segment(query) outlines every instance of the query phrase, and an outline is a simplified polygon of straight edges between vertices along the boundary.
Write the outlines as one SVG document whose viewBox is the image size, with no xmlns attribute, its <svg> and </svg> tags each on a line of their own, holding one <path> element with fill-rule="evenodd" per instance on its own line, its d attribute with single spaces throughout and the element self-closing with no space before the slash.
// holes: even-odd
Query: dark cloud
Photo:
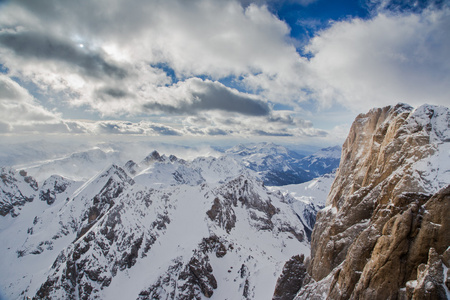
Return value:
<svg viewBox="0 0 450 300">
<path fill-rule="evenodd" d="M 0 44 L 10 49 L 18 56 L 30 59 L 34 59 L 54 61 L 60 61 L 79 68 L 83 74 L 91 77 L 95 77 L 99 78 L 108 77 L 119 79 L 127 77 L 128 73 L 125 69 L 105 60 L 101 54 L 91 51 L 85 48 L 80 47 L 74 43 L 37 32 L 19 32 L 15 33 L 5 32 L 0 35 Z"/>
<path fill-rule="evenodd" d="M 267 103 L 256 99 L 245 94 L 235 92 L 220 83 L 207 81 L 196 81 L 200 88 L 190 93 L 194 100 L 189 102 L 187 101 L 180 104 L 174 105 L 158 103 L 148 103 L 144 104 L 144 108 L 148 110 L 154 110 L 172 114 L 194 114 L 200 111 L 207 111 L 216 110 L 237 113 L 250 116 L 265 116 L 270 114 L 271 110 Z"/>
<path fill-rule="evenodd" d="M 107 87 L 98 90 L 97 93 L 100 98 L 105 99 L 104 95 L 105 96 L 108 98 L 110 97 L 116 99 L 120 99 L 132 97 L 132 95 L 126 91 L 122 89 L 118 88 L 111 87 Z"/>
<path fill-rule="evenodd" d="M 193 95 L 200 101 L 195 101 L 191 107 L 195 110 L 214 110 L 216 109 L 231 112 L 235 112 L 252 116 L 262 116 L 270 114 L 270 109 L 267 103 L 248 97 L 248 96 L 235 93 L 228 88 L 220 84 L 207 84 L 205 90 L 200 92 L 194 92 Z"/>
</svg>

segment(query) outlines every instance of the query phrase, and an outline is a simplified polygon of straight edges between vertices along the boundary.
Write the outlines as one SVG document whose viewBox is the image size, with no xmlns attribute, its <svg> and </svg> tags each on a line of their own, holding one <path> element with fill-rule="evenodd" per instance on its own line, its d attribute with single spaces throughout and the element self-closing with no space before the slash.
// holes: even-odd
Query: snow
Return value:
<svg viewBox="0 0 450 300">
<path fill-rule="evenodd" d="M 450 299 L 450 291 L 445 282 L 446 281 L 448 277 L 447 276 L 449 268 L 443 263 L 442 262 L 443 272 L 443 277 L 444 281 L 442 285 L 446 293 L 447 299 Z"/>
<path fill-rule="evenodd" d="M 98 291 L 97 296 L 106 299 L 135 299 L 139 293 L 155 283 L 178 260 L 185 266 L 204 238 L 216 236 L 232 247 L 227 249 L 227 254 L 219 259 L 214 253 L 207 254 L 218 284 L 211 299 L 240 299 L 247 280 L 249 287 L 249 298 L 254 299 L 271 299 L 276 281 L 285 262 L 292 256 L 298 254 L 309 254 L 308 240 L 300 241 L 283 228 L 289 226 L 297 232 L 302 232 L 304 227 L 290 202 L 295 201 L 293 197 L 276 192 L 270 191 L 262 185 L 256 174 L 230 156 L 217 157 L 200 157 L 188 162 L 168 159 L 152 163 L 138 173 L 133 179 L 129 178 L 121 168 L 115 165 L 105 167 L 101 172 L 84 182 L 71 181 L 54 175 L 43 183 L 42 189 L 50 191 L 56 182 L 67 183 L 68 187 L 64 192 L 56 193 L 56 201 L 50 205 L 38 199 L 39 191 L 30 190 L 35 196 L 35 200 L 25 205 L 16 219 L 9 216 L 0 219 L 0 238 L 5 241 L 0 247 L 0 264 L 9 271 L 0 273 L 0 286 L 6 297 L 15 298 L 24 291 L 26 296 L 33 296 L 48 277 L 60 279 L 66 265 L 56 263 L 57 268 L 51 267 L 60 253 L 71 258 L 76 246 L 86 243 L 82 238 L 75 241 L 81 228 L 87 224 L 87 215 L 95 197 L 103 193 L 108 185 L 115 187 L 120 185 L 123 190 L 110 208 L 83 236 L 94 234 L 96 241 L 81 258 L 89 260 L 86 268 L 95 267 L 102 271 L 102 276 L 112 276 L 111 284 L 102 288 L 99 283 L 94 286 Z M 215 197 L 224 197 L 228 192 L 250 198 L 249 207 L 239 202 L 232 208 L 236 216 L 236 223 L 229 233 L 205 214 L 211 207 Z M 145 240 L 151 236 L 157 239 L 146 254 L 141 246 L 135 265 L 118 271 L 114 277 L 111 271 L 111 258 L 120 259 L 130 246 L 126 240 L 131 238 L 131 242 L 141 235 Z M 119 239 L 110 245 L 109 256 L 105 256 L 97 243 L 105 239 L 101 232 L 113 212 L 120 214 L 120 222 L 115 225 L 115 232 Z M 274 230 L 258 230 L 267 214 L 252 206 L 259 201 L 272 204 L 278 212 L 270 218 Z M 170 220 L 158 230 L 152 225 L 163 214 Z M 249 275 L 243 277 L 238 273 L 243 263 L 247 266 Z M 310 182 L 308 190 L 317 190 L 309 195 L 318 194 L 319 179 L 315 185 Z M 55 292 L 58 297 L 64 298 L 63 289 Z M 42 246 L 38 255 L 30 253 Z M 23 252 L 23 256 L 18 257 L 18 251 Z M 258 195 L 258 199 L 252 199 L 253 195 Z M 18 188 L 26 190 L 26 185 Z M 296 197 L 306 197 L 297 193 Z"/>
<path fill-rule="evenodd" d="M 119 166 L 126 162 L 115 152 L 96 149 L 29 168 L 40 178 L 47 174 L 60 173 L 67 167 L 66 173 L 83 181 L 73 181 L 60 177 L 53 177 L 44 182 L 40 190 L 35 190 L 12 170 L 8 172 L 17 179 L 16 187 L 4 186 L 5 191 L 19 191 L 34 198 L 33 202 L 26 203 L 19 211 L 19 217 L 0 217 L 0 264 L 3 270 L 0 275 L 0 288 L 8 298 L 18 298 L 23 290 L 26 296 L 33 296 L 48 277 L 60 283 L 65 264 L 54 261 L 61 254 L 72 258 L 76 247 L 89 243 L 89 249 L 79 258 L 87 261 L 86 267 L 98 269 L 102 276 L 111 277 L 111 283 L 106 286 L 91 282 L 98 291 L 97 296 L 103 299 L 136 299 L 139 294 L 169 274 L 178 281 L 177 270 L 171 275 L 171 267 L 178 264 L 185 268 L 204 239 L 215 236 L 227 247 L 227 254 L 218 258 L 212 249 L 200 255 L 207 255 L 218 285 L 210 299 L 242 299 L 246 283 L 250 299 L 271 299 L 277 279 L 285 262 L 294 255 L 301 254 L 309 255 L 310 246 L 306 237 L 306 230 L 312 230 L 315 215 L 324 205 L 335 175 L 328 174 L 300 184 L 264 187 L 261 182 L 268 173 L 276 171 L 289 172 L 302 164 L 319 168 L 332 166 L 342 156 L 340 147 L 324 149 L 306 158 L 292 157 L 286 148 L 272 144 L 258 144 L 251 146 L 240 145 L 217 157 L 200 157 L 187 161 L 167 157 L 154 152 L 136 168 L 137 174 L 128 176 Z M 435 191 L 450 182 L 450 134 L 448 128 L 448 110 L 434 107 L 424 107 L 416 110 L 405 126 L 406 130 L 432 116 L 432 138 L 436 153 L 416 162 L 412 161 L 410 171 L 426 185 L 426 190 Z M 227 231 L 218 220 L 211 220 L 207 213 L 216 199 L 225 207 L 229 202 L 229 212 L 237 218 L 233 227 Z M 94 200 L 110 186 L 111 190 L 111 206 L 106 206 L 88 227 L 88 218 Z M 50 205 L 38 199 L 41 190 L 50 190 L 57 180 L 70 184 L 64 192 L 57 194 L 55 202 Z M 122 258 L 130 253 L 132 245 L 142 237 L 142 245 L 138 250 L 135 263 L 118 268 Z M 115 236 L 111 244 L 103 232 L 113 227 Z M 323 209 L 336 215 L 337 209 L 330 205 Z M 112 225 L 107 222 L 116 215 L 119 220 Z M 108 245 L 106 253 L 100 248 L 101 241 Z M 87 230 L 81 238 L 75 241 L 82 228 Z M 63 288 L 54 294 L 64 299 Z M 276 213 L 263 210 L 270 204 Z M 242 264 L 247 270 L 245 277 L 240 271 Z M 87 235 L 95 236 L 92 241 L 84 241 Z M 150 240 L 155 241 L 145 250 L 145 243 Z M 90 175 L 94 170 L 100 171 L 97 175 Z M 356 226 L 368 226 L 363 222 Z M 302 241 L 295 237 L 304 236 Z M 39 253 L 32 254 L 37 248 Z"/>
<path fill-rule="evenodd" d="M 272 186 L 268 187 L 269 190 L 274 191 L 281 191 L 284 195 L 289 195 L 299 201 L 307 203 L 313 203 L 319 207 L 324 206 L 330 189 L 335 177 L 335 173 L 331 174 L 327 174 L 304 183 L 291 185 L 279 186 Z"/>
</svg>

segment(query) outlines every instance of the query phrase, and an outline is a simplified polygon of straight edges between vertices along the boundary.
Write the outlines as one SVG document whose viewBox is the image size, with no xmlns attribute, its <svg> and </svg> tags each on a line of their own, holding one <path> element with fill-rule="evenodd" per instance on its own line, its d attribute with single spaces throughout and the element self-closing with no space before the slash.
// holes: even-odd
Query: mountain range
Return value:
<svg viewBox="0 0 450 300">
<path fill-rule="evenodd" d="M 74 180 L 54 174 L 40 184 L 24 170 L 19 171 L 5 167 L 1 169 L 1 201 L 0 238 L 5 241 L 1 247 L 0 262 L 4 266 L 0 279 L 3 296 L 9 299 L 24 297 L 67 299 L 78 297 L 82 299 L 199 299 L 206 297 L 244 299 L 260 299 L 273 292 L 277 278 L 285 261 L 298 253 L 307 253 L 316 213 L 323 205 L 325 195 L 318 193 L 317 204 L 314 197 L 300 199 L 286 192 L 265 187 L 260 175 L 229 154 L 218 157 L 200 157 L 189 161 L 153 151 L 137 163 L 131 160 L 120 166 L 113 164 L 86 181 Z M 78 155 L 71 155 L 69 160 L 92 160 L 92 156 L 104 158 L 100 151 Z M 55 160 L 50 165 L 62 167 L 68 164 L 67 160 Z M 275 145 L 264 145 L 270 155 Z"/>
<path fill-rule="evenodd" d="M 107 159 L 98 151 L 74 155 L 22 170 L 1 167 L 0 222 L 0 299 L 206 299 L 448 299 L 450 294 L 450 109 L 427 104 L 415 109 L 404 103 L 371 110 L 357 117 L 342 148 L 336 147 L 325 149 L 311 156 L 303 156 L 271 143 L 235 146 L 216 157 L 199 157 L 187 160 L 153 151 L 139 159 L 110 163 L 87 179 L 77 174 L 72 178 L 59 174 L 36 180 L 52 168 L 62 170 L 75 160 L 92 165 L 91 173 L 102 164 L 98 161 L 113 159 L 116 154 L 111 152 Z"/>
</svg>

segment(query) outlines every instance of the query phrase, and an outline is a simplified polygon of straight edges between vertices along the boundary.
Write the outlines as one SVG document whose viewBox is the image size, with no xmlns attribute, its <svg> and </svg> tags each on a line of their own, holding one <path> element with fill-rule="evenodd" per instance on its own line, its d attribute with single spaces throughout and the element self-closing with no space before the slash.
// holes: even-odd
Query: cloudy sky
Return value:
<svg viewBox="0 0 450 300">
<path fill-rule="evenodd" d="M 0 137 L 59 136 L 146 137 L 173 141 L 218 139 L 275 140 L 288 143 L 337 144 L 342 143 L 354 116 L 371 108 L 404 102 L 416 107 L 425 103 L 449 106 L 450 99 L 450 6 L 447 0 L 402 0 L 198 0 L 20 0 L 0 2 Z"/>
</svg>

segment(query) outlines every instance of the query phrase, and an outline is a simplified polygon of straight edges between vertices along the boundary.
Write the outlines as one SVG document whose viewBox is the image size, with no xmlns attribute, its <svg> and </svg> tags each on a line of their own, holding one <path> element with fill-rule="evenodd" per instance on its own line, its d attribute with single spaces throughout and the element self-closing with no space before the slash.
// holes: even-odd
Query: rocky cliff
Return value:
<svg viewBox="0 0 450 300">
<path fill-rule="evenodd" d="M 370 111 L 357 117 L 343 146 L 340 166 L 327 200 L 326 207 L 318 213 L 315 227 L 312 234 L 311 259 L 305 284 L 297 295 L 296 299 L 401 299 L 445 299 L 449 298 L 450 236 L 450 114 L 449 108 L 425 105 L 415 109 L 403 103 Z"/>
</svg>

